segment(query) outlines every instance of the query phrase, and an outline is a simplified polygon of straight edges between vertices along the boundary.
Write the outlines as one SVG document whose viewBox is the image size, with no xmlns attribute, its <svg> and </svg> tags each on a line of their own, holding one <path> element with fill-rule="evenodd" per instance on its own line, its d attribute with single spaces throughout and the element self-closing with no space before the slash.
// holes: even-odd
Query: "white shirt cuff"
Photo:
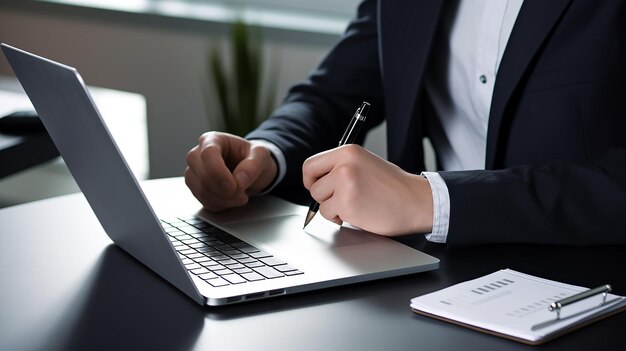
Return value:
<svg viewBox="0 0 626 351">
<path fill-rule="evenodd" d="M 277 164 L 277 171 L 278 173 L 274 180 L 272 184 L 271 184 L 262 192 L 257 195 L 264 195 L 268 193 L 275 188 L 275 186 L 281 182 L 284 177 L 286 173 L 286 160 L 284 155 L 281 149 L 273 143 L 267 140 L 261 139 L 253 139 L 249 140 L 251 144 L 266 147 L 270 151 L 275 160 Z"/>
<path fill-rule="evenodd" d="M 428 241 L 440 243 L 445 243 L 447 240 L 447 236 L 449 227 L 450 209 L 450 201 L 448 189 L 442 177 L 437 172 L 422 172 L 421 174 L 428 180 L 431 188 L 433 200 L 433 211 L 434 215 L 433 222 L 433 229 L 431 233 L 425 235 L 425 237 Z"/>
</svg>

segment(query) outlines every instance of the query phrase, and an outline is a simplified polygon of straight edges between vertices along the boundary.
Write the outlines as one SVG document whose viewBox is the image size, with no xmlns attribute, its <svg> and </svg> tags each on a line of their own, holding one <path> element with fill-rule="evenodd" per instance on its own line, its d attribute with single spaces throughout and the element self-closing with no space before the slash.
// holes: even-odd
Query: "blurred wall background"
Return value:
<svg viewBox="0 0 626 351">
<path fill-rule="evenodd" d="M 142 94 L 146 97 L 149 148 L 150 178 L 182 175 L 185 165 L 185 154 L 203 131 L 221 128 L 221 121 L 216 118 L 217 107 L 212 96 L 207 102 L 200 86 L 207 83 L 207 54 L 212 44 L 226 41 L 229 28 L 228 20 L 214 21 L 200 18 L 191 12 L 186 19 L 184 8 L 156 8 L 162 14 L 157 14 L 148 7 L 144 13 L 137 13 L 131 5 L 142 1 L 122 1 L 132 12 L 70 5 L 46 1 L 22 1 L 0 1 L 0 40 L 7 43 L 73 66 L 79 70 L 88 85 L 99 86 Z M 266 25 L 263 29 L 266 61 L 272 59 L 280 64 L 277 103 L 282 99 L 289 86 L 305 78 L 336 40 L 347 23 L 353 6 L 346 2 L 339 12 L 328 15 L 328 24 L 321 21 L 310 29 L 297 26 L 306 21 L 295 19 L 294 29 L 290 29 L 279 16 L 274 21 L 259 11 L 251 11 L 246 14 L 248 20 Z M 13 76 L 12 72 L 3 56 L 0 60 L 0 75 Z M 82 3 L 117 3 L 104 1 L 76 1 Z M 279 12 L 284 11 L 278 0 L 269 0 L 275 2 Z M 314 19 L 324 19 L 324 14 L 315 14 Z M 154 5 L 173 2 L 153 1 Z M 306 18 L 307 12 L 299 14 Z M 172 16 L 161 15 L 169 12 Z"/>
</svg>

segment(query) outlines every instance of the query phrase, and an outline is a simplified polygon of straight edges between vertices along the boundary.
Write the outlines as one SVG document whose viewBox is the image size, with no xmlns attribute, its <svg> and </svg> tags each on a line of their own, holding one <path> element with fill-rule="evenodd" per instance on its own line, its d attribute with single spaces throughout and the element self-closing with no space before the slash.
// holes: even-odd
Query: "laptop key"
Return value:
<svg viewBox="0 0 626 351">
<path fill-rule="evenodd" d="M 286 274 L 286 272 L 292 271 L 296 271 L 297 269 L 286 264 L 281 265 L 275 266 L 273 268 L 277 270 Z"/>
<path fill-rule="evenodd" d="M 185 264 L 185 267 L 189 270 L 198 269 L 196 268 L 201 268 L 201 267 L 198 263 L 192 262 L 193 263 Z"/>
<path fill-rule="evenodd" d="M 209 257 L 204 256 L 202 257 L 201 257 L 194 259 L 195 262 L 202 263 L 212 261 Z"/>
<path fill-rule="evenodd" d="M 261 251 L 255 247 L 250 245 L 246 243 L 242 243 L 245 245 L 240 245 L 236 246 L 233 244 L 238 250 L 248 254 L 256 252 L 257 252 Z"/>
<path fill-rule="evenodd" d="M 259 260 L 265 264 L 269 266 L 275 266 L 279 265 L 286 264 L 286 263 L 274 257 L 268 257 L 264 258 L 260 258 Z"/>
<path fill-rule="evenodd" d="M 285 275 L 290 276 L 302 274 L 304 274 L 304 272 L 297 270 L 293 270 L 295 271 L 288 271 L 284 272 Z"/>
<path fill-rule="evenodd" d="M 233 271 L 238 274 L 249 273 L 253 272 L 252 269 L 245 267 L 241 268 L 232 268 Z"/>
<path fill-rule="evenodd" d="M 221 276 L 234 273 L 232 271 L 228 269 L 223 269 L 221 270 L 212 270 L 212 272 L 216 274 Z"/>
<path fill-rule="evenodd" d="M 225 279 L 232 284 L 238 284 L 242 283 L 247 282 L 247 280 L 236 274 L 230 274 L 221 276 L 224 280 Z"/>
<path fill-rule="evenodd" d="M 175 227 L 184 226 L 188 225 L 184 222 L 177 219 L 174 220 L 168 221 L 169 224 Z"/>
<path fill-rule="evenodd" d="M 224 279 L 220 277 L 218 277 L 218 278 L 206 280 L 206 282 L 215 287 L 230 285 L 230 283 Z"/>
<path fill-rule="evenodd" d="M 219 264 L 214 265 L 208 266 L 206 267 L 212 271 L 216 271 L 225 269 L 227 268 Z"/>
<path fill-rule="evenodd" d="M 196 233 L 192 234 L 189 234 L 193 237 L 200 240 L 200 239 L 211 238 L 208 234 L 204 233 Z"/>
<path fill-rule="evenodd" d="M 262 258 L 269 257 L 273 256 L 263 251 L 259 251 L 257 252 L 253 252 L 249 253 L 250 256 L 254 258 Z"/>
<path fill-rule="evenodd" d="M 202 222 L 194 224 L 193 224 L 195 227 L 204 229 L 205 228 L 214 228 L 214 226 L 206 222 Z"/>
<path fill-rule="evenodd" d="M 189 246 L 195 249 L 199 252 L 205 252 L 202 250 L 209 249 L 206 244 L 200 242 L 198 243 L 190 244 Z"/>
<path fill-rule="evenodd" d="M 210 246 L 206 246 L 202 248 L 197 248 L 196 250 L 203 253 L 208 257 L 209 257 L 212 255 L 216 255 L 220 254 L 215 250 L 210 247 Z"/>
<path fill-rule="evenodd" d="M 206 255 L 212 258 L 210 259 L 216 260 L 214 261 L 219 261 L 230 260 L 230 257 L 223 255 L 212 255 L 208 254 L 210 255 Z"/>
<path fill-rule="evenodd" d="M 192 217 L 188 218 L 179 218 L 189 224 L 194 225 L 202 223 L 206 223 L 200 219 L 196 217 Z"/>
<path fill-rule="evenodd" d="M 179 252 L 190 249 L 190 247 L 186 245 L 181 242 L 178 242 L 174 245 L 174 242 L 173 245 L 178 252 Z"/>
<path fill-rule="evenodd" d="M 248 273 L 242 273 L 241 276 L 245 278 L 245 279 L 249 281 L 253 281 L 264 280 L 265 278 L 261 275 L 255 272 L 250 272 Z"/>
<path fill-rule="evenodd" d="M 178 226 L 178 230 L 179 229 L 188 234 L 191 234 L 199 233 L 203 232 L 199 229 L 195 227 L 187 225 L 183 226 Z"/>
<path fill-rule="evenodd" d="M 220 264 L 227 266 L 232 265 L 240 263 L 234 260 L 229 258 L 229 259 L 222 260 L 218 260 Z"/>
<path fill-rule="evenodd" d="M 209 259 L 210 260 L 206 261 L 199 262 L 201 265 L 210 269 L 211 269 L 215 266 L 219 266 L 219 264 L 218 263 L 214 261 Z"/>
<path fill-rule="evenodd" d="M 194 238 L 189 238 L 191 239 L 178 239 L 182 242 L 186 244 L 191 246 L 192 244 L 201 243 L 201 242 Z"/>
<path fill-rule="evenodd" d="M 173 236 L 177 239 L 181 241 L 186 240 L 192 239 L 194 238 L 190 236 L 185 234 L 181 234 L 183 235 L 179 235 Z"/>
<path fill-rule="evenodd" d="M 202 239 L 208 244 L 214 246 L 222 245 L 225 244 L 221 241 L 215 238 L 213 238 L 209 240 L 207 239 Z"/>
<path fill-rule="evenodd" d="M 245 266 L 239 263 L 234 263 L 236 264 L 232 264 L 228 265 L 229 264 L 224 264 L 227 268 L 231 269 L 231 270 L 247 268 Z"/>
<path fill-rule="evenodd" d="M 272 278 L 276 278 L 284 276 L 284 274 L 271 267 L 265 266 L 261 267 L 253 268 L 253 270 L 267 278 L 271 279 Z"/>
<path fill-rule="evenodd" d="M 229 255 L 232 259 L 239 260 L 237 261 L 247 258 L 251 258 L 248 255 L 240 252 L 239 253 L 233 254 L 229 254 Z"/>
<path fill-rule="evenodd" d="M 207 269 L 203 267 L 202 267 L 195 269 L 191 270 L 192 273 L 197 275 L 206 273 L 210 273 L 211 272 Z"/>
<path fill-rule="evenodd" d="M 219 276 L 212 272 L 207 272 L 209 273 L 206 273 L 198 275 L 198 277 L 204 280 L 215 279 L 213 278 L 218 278 Z"/>
<path fill-rule="evenodd" d="M 233 236 L 229 236 L 231 235 L 224 237 L 219 238 L 224 242 L 224 243 L 229 244 L 235 243 L 240 241 L 240 240 Z"/>
<path fill-rule="evenodd" d="M 220 251 L 225 252 L 223 251 L 228 251 L 235 250 L 235 248 L 229 245 L 224 244 L 222 245 L 213 245 L 214 248 Z"/>
<path fill-rule="evenodd" d="M 164 227 L 164 231 L 170 235 L 173 236 L 185 234 L 185 233 L 181 231 L 177 228 L 173 227 L 169 226 L 171 227 Z"/>
<path fill-rule="evenodd" d="M 245 266 L 249 268 L 254 268 L 258 267 L 265 266 L 262 262 L 256 261 L 254 262 L 244 263 Z"/>
<path fill-rule="evenodd" d="M 257 262 L 259 261 L 255 259 L 250 257 L 244 257 L 246 258 L 238 259 L 236 260 L 240 262 L 241 263 L 245 264 L 248 263 Z"/>
</svg>

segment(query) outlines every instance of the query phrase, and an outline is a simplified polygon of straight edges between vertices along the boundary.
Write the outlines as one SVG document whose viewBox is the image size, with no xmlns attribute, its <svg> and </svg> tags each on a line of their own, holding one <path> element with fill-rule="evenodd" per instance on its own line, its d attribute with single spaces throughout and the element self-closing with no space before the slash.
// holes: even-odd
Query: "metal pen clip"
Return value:
<svg viewBox="0 0 626 351">
<path fill-rule="evenodd" d="M 556 320 L 560 319 L 560 314 L 561 308 L 568 305 L 599 294 L 603 294 L 602 303 L 599 305 L 604 305 L 606 302 L 607 294 L 611 291 L 611 287 L 608 283 L 599 287 L 585 291 L 563 299 L 554 302 L 549 305 L 548 310 L 551 311 L 556 311 L 557 315 Z"/>
</svg>

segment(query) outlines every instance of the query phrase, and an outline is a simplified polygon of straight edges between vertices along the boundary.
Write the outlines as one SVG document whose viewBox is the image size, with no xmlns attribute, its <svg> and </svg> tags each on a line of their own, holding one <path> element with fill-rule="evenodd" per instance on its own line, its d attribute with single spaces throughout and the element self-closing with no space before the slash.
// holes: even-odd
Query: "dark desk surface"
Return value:
<svg viewBox="0 0 626 351">
<path fill-rule="evenodd" d="M 617 295 L 626 295 L 626 247 L 556 247 L 524 245 L 483 247 L 449 250 L 443 246 L 429 243 L 420 237 L 405 239 L 407 243 L 441 259 L 441 267 L 436 271 L 397 278 L 324 290 L 251 303 L 217 308 L 200 307 L 110 242 L 81 194 L 40 201 L 0 210 L 0 278 L 0 350 L 60 349 L 67 350 L 121 349 L 138 350 L 184 350 L 188 349 L 241 350 L 518 350 L 532 347 L 413 314 L 408 306 L 410 298 L 507 267 L 537 276 L 589 287 L 611 282 Z M 537 348 L 551 350 L 607 349 L 611 346 L 626 344 L 626 313 L 622 313 L 559 338 Z M 197 208 L 180 178 L 145 182 L 146 190 L 158 213 L 177 204 L 174 208 L 185 214 Z"/>
</svg>

